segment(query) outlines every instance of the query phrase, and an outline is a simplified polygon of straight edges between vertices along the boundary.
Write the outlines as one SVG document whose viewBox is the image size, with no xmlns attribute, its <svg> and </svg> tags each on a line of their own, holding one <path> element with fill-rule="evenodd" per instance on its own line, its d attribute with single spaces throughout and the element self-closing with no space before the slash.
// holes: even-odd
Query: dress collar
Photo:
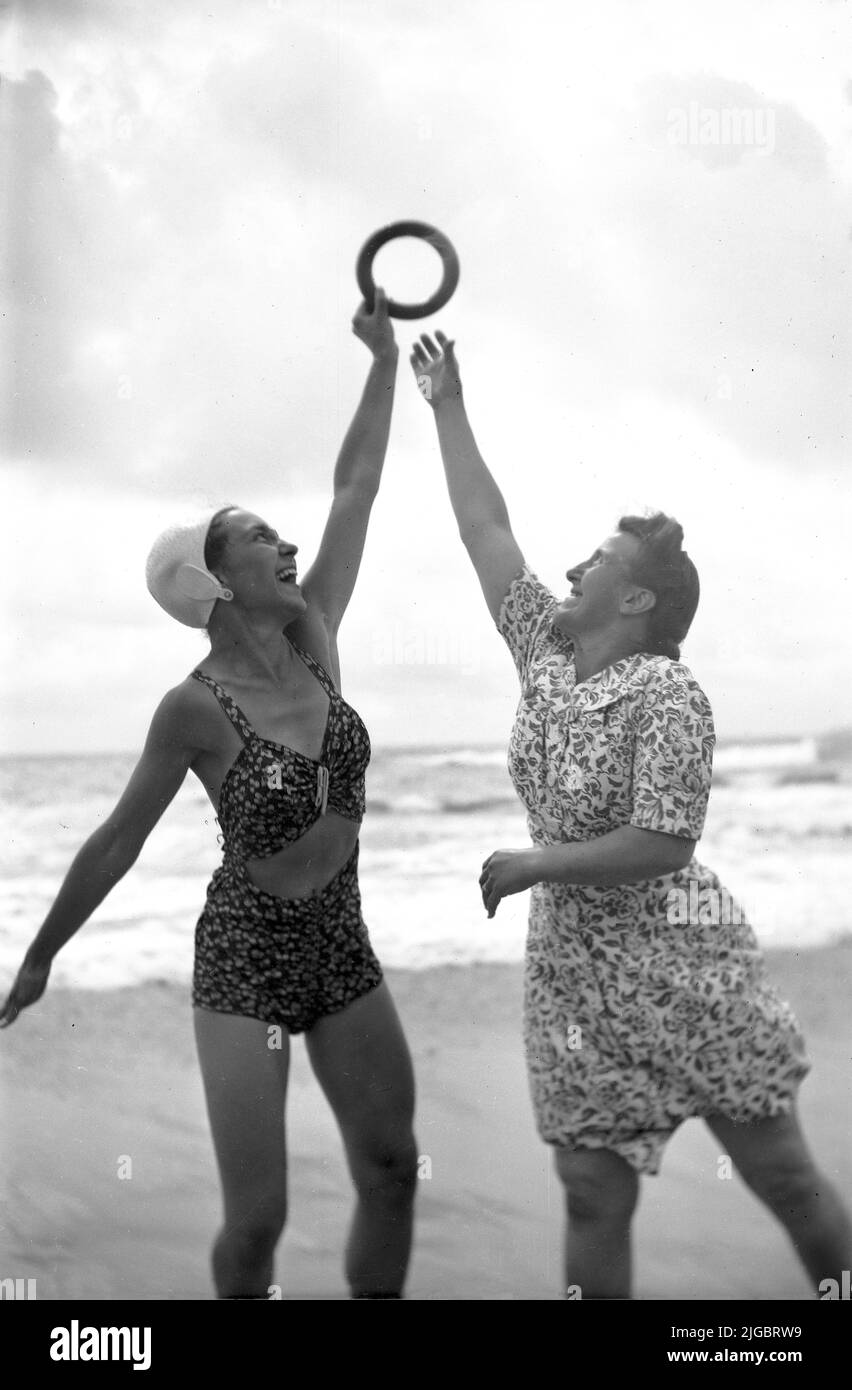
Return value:
<svg viewBox="0 0 852 1390">
<path fill-rule="evenodd" d="M 572 642 L 554 630 L 555 643 L 550 662 L 550 677 L 554 695 L 559 694 L 567 718 L 572 719 L 584 713 L 603 709 L 622 697 L 637 684 L 637 680 L 649 658 L 647 653 L 636 653 L 620 659 L 581 682 L 577 681 Z"/>
</svg>

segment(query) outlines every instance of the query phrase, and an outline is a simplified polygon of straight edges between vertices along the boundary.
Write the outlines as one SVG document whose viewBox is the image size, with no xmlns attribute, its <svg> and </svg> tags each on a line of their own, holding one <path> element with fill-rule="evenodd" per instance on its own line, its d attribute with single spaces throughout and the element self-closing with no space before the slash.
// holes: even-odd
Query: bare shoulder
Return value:
<svg viewBox="0 0 852 1390">
<path fill-rule="evenodd" d="M 155 710 L 150 727 L 149 740 L 157 747 L 179 747 L 194 752 L 215 748 L 220 740 L 221 717 L 207 687 L 201 682 L 188 675 L 184 680 L 166 692 Z"/>
</svg>

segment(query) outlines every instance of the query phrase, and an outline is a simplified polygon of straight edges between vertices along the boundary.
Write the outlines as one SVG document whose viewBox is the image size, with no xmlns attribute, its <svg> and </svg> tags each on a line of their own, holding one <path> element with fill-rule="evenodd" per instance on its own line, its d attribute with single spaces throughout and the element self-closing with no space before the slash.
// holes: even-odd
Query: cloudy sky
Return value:
<svg viewBox="0 0 852 1390">
<path fill-rule="evenodd" d="M 403 217 L 431 221 L 451 235 L 462 262 L 460 289 L 436 320 L 396 324 L 403 351 L 390 450 L 358 589 L 341 634 L 344 687 L 380 744 L 505 740 L 515 701 L 514 675 L 454 531 L 430 413 L 417 394 L 406 358 L 414 330 L 441 326 L 456 337 L 471 418 L 530 562 L 562 594 L 566 567 L 592 550 L 623 512 L 659 507 L 678 516 L 702 578 L 703 600 L 683 653 L 713 702 L 720 737 L 817 731 L 848 722 L 851 495 L 847 476 L 852 412 L 852 6 L 842 0 L 735 0 L 731 3 L 438 0 L 32 0 L 2 6 L 2 410 L 4 525 L 2 752 L 137 748 L 159 697 L 204 656 L 204 637 L 169 621 L 144 589 L 144 557 L 159 528 L 204 504 L 236 501 L 263 514 L 311 560 L 328 506 L 333 462 L 370 359 L 348 328 L 358 297 L 352 266 L 361 243 L 374 228 Z M 376 275 L 399 300 L 424 297 L 439 273 L 429 249 L 401 243 L 378 257 Z"/>
</svg>

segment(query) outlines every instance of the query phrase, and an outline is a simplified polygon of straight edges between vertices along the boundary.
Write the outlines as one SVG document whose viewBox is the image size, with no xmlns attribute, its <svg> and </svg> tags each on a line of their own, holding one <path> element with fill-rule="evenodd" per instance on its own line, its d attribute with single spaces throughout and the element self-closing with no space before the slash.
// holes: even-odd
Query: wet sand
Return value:
<svg viewBox="0 0 852 1390">
<path fill-rule="evenodd" d="M 208 1250 L 220 1216 L 219 1189 L 195 1051 L 188 992 L 171 984 L 110 991 L 53 991 L 0 1036 L 0 1278 L 36 1278 L 39 1300 L 211 1300 Z M 559 1299 L 563 1201 L 549 1151 L 535 1135 L 521 1048 L 521 968 L 510 964 L 387 972 L 413 1051 L 418 1084 L 417 1138 L 422 1161 L 415 1250 L 407 1297 L 424 1300 Z M 807 1299 L 814 1297 L 783 1232 L 738 1181 L 717 1177 L 717 1144 L 698 1120 L 685 1124 L 669 1144 L 660 1176 L 644 1179 L 635 1229 L 635 1297 L 648 1300 Z M 285 1299 L 343 1299 L 342 1252 L 352 1199 L 337 1129 L 298 1040 L 294 1045 L 288 1111 L 292 1213 L 277 1256 L 276 1277 Z M 801 1115 L 818 1163 L 852 1204 L 852 940 L 816 951 L 767 953 L 771 977 L 799 1014 L 815 1067 L 801 1090 Z M 122 1154 L 132 1159 L 132 1178 L 119 1178 Z"/>
</svg>

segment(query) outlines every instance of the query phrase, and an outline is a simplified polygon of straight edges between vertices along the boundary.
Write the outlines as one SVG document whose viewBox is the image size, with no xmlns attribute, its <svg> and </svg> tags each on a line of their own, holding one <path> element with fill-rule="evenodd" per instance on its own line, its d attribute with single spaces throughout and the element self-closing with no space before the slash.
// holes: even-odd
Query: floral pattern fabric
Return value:
<svg viewBox="0 0 852 1390">
<path fill-rule="evenodd" d="M 308 1031 L 322 1018 L 340 1010 L 377 987 L 384 978 L 363 918 L 357 872 L 359 849 L 358 844 L 347 862 L 328 884 L 304 897 L 286 900 L 255 885 L 242 863 L 231 856 L 215 871 L 207 892 L 205 907 L 196 926 L 192 1000 L 195 1007 L 258 1019 L 284 1027 L 292 1034 Z"/>
<path fill-rule="evenodd" d="M 665 1142 L 685 1118 L 718 1113 L 743 1122 L 790 1111 L 799 1084 L 810 1068 L 797 1018 L 771 987 L 753 930 L 714 873 L 694 858 L 684 869 L 652 880 L 607 889 L 540 882 L 532 889 L 525 969 L 525 1048 L 537 1127 L 544 1141 L 570 1149 L 604 1148 L 617 1152 L 639 1172 L 658 1173 Z M 506 593 L 497 624 L 512 654 L 521 682 L 521 695 L 509 748 L 509 773 L 527 812 L 530 835 L 537 846 L 590 840 L 627 824 L 696 841 L 702 833 L 710 787 L 714 733 L 709 702 L 686 665 L 643 653 L 622 659 L 585 681 L 577 682 L 571 642 L 553 627 L 554 595 L 525 566 Z"/>
<path fill-rule="evenodd" d="M 358 844 L 344 867 L 325 886 L 302 898 L 284 899 L 256 886 L 246 866 L 251 856 L 267 857 L 306 834 L 327 808 L 359 823 L 364 813 L 365 770 L 370 757 L 369 735 L 358 714 L 339 694 L 329 674 L 307 651 L 293 647 L 321 684 L 330 701 L 319 760 L 259 736 L 224 687 L 197 668 L 191 674 L 211 689 L 245 744 L 223 780 L 218 807 L 224 847 L 223 863 L 213 874 L 196 931 L 192 998 L 196 1007 L 260 1019 L 283 1026 L 293 1033 L 310 1030 L 321 1017 L 336 1012 L 382 983 L 382 973 L 363 920 L 357 872 Z"/>
<path fill-rule="evenodd" d="M 371 753 L 369 735 L 359 715 L 341 696 L 327 671 L 307 652 L 291 643 L 294 651 L 320 683 L 328 698 L 328 711 L 319 760 L 259 736 L 234 700 L 217 681 L 197 668 L 190 675 L 211 689 L 223 710 L 244 741 L 244 747 L 226 773 L 220 788 L 218 811 L 226 852 L 242 858 L 270 856 L 305 834 L 328 808 L 351 820 L 361 821 L 365 811 L 365 774 Z"/>
</svg>

